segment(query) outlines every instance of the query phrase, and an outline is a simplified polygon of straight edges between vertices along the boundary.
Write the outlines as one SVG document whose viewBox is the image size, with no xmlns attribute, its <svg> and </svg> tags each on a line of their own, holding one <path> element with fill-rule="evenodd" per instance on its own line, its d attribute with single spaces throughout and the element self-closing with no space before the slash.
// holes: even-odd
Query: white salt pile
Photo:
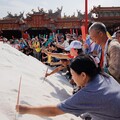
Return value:
<svg viewBox="0 0 120 120">
<path fill-rule="evenodd" d="M 39 61 L 31 56 L 27 56 L 22 53 L 9 45 L 5 44 L 0 44 L 0 120 L 79 120 L 81 119 L 74 116 L 75 115 L 67 114 L 61 115 L 56 117 L 44 118 L 32 115 L 18 115 L 15 110 L 17 99 L 20 76 L 22 76 L 22 80 L 20 98 L 20 104 L 33 105 L 45 105 L 56 104 L 64 100 L 70 96 L 71 96 L 72 91 L 72 87 L 71 86 L 64 77 L 59 74 L 58 73 L 50 76 L 44 81 L 43 80 L 47 67 L 47 66 L 43 64 Z M 52 71 L 50 69 L 50 67 L 48 71 Z"/>
</svg>

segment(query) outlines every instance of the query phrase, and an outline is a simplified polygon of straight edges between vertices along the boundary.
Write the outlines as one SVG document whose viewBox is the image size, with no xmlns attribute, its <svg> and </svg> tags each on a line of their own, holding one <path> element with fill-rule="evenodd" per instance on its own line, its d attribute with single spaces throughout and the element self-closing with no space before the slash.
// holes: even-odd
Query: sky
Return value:
<svg viewBox="0 0 120 120">
<path fill-rule="evenodd" d="M 62 5 L 63 7 L 61 15 L 64 16 L 64 12 L 67 16 L 70 15 L 70 16 L 74 14 L 77 15 L 77 10 L 81 10 L 81 11 L 83 14 L 85 10 L 84 6 L 85 8 L 85 0 L 0 0 L 0 18 L 2 18 L 6 16 L 7 16 L 7 12 L 9 11 L 10 12 L 14 15 L 15 13 L 19 15 L 21 13 L 19 12 L 24 12 L 24 18 L 28 12 L 32 13 L 32 11 L 30 10 L 35 9 L 33 10 L 38 11 L 38 7 L 41 8 L 43 8 L 47 13 L 50 8 L 51 10 L 52 8 L 53 12 L 57 10 L 57 6 L 59 8 L 61 8 Z M 89 12 L 93 7 L 94 6 L 102 5 L 100 6 L 104 7 L 110 7 L 112 6 L 117 7 L 115 6 L 120 7 L 120 0 L 88 0 L 88 8 Z"/>
<path fill-rule="evenodd" d="M 53 68 L 47 66 L 31 56 L 27 56 L 16 49 L 6 44 L 2 44 L 0 41 L 0 120 L 77 120 L 81 120 L 79 116 L 78 118 L 73 115 L 67 114 L 58 116 L 51 118 L 40 117 L 33 115 L 18 115 L 15 110 L 15 108 L 17 101 L 18 91 L 20 80 L 21 77 L 21 86 L 20 90 L 19 103 L 21 104 L 38 106 L 49 105 L 53 105 L 57 104 L 66 99 L 72 95 L 72 91 L 73 89 L 69 82 L 64 78 L 66 77 L 58 73 L 56 73 L 52 75 L 47 77 L 45 80 L 43 79 L 45 75 L 47 68 L 48 67 L 48 74 L 52 69 Z M 16 115 L 16 119 L 15 118 Z"/>
</svg>

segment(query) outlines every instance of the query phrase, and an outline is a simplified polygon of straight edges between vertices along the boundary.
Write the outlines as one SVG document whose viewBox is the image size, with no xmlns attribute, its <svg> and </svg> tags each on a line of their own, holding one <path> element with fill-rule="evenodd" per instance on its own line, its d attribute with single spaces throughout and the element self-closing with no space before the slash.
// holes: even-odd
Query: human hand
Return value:
<svg viewBox="0 0 120 120">
<path fill-rule="evenodd" d="M 50 75 L 49 73 L 46 73 L 45 76 L 46 77 Z"/>
<path fill-rule="evenodd" d="M 51 56 L 51 52 L 49 52 L 45 49 L 42 49 L 42 53 L 44 53 L 49 56 Z"/>
<path fill-rule="evenodd" d="M 27 107 L 29 106 L 21 105 L 16 105 L 16 111 L 21 114 L 26 114 L 29 108 Z"/>
<path fill-rule="evenodd" d="M 86 50 L 89 46 L 87 43 L 84 43 L 83 46 Z"/>
</svg>

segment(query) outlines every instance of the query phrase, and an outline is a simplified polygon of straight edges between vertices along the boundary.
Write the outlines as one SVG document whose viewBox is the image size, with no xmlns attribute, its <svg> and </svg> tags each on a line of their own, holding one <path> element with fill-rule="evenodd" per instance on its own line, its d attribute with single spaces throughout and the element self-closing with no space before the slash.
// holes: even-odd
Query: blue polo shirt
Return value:
<svg viewBox="0 0 120 120">
<path fill-rule="evenodd" d="M 108 77 L 99 74 L 83 88 L 75 94 L 66 100 L 59 104 L 58 105 L 57 107 L 66 113 L 70 113 L 76 115 L 76 116 L 80 116 L 80 115 L 85 113 L 89 114 L 92 118 L 92 120 L 120 120 L 120 86 L 114 78 L 110 76 Z"/>
</svg>

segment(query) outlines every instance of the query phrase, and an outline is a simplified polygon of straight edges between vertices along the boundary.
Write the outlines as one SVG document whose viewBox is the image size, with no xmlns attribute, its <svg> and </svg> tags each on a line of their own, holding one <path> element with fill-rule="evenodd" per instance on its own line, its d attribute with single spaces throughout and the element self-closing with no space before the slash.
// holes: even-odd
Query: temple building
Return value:
<svg viewBox="0 0 120 120">
<path fill-rule="evenodd" d="M 92 17 L 92 22 L 97 21 L 95 22 L 99 21 L 102 22 L 106 25 L 108 30 L 109 30 L 110 33 L 112 33 L 117 30 L 120 29 L 120 7 L 101 7 L 100 5 L 97 7 L 93 7 L 93 9 L 91 11 L 92 15 L 94 15 L 94 17 Z"/>
<path fill-rule="evenodd" d="M 42 35 L 46 34 L 47 35 L 52 32 L 57 33 L 61 33 L 65 34 L 68 33 L 72 33 L 81 34 L 81 26 L 85 24 L 85 15 L 81 13 L 81 12 L 77 10 L 78 15 L 76 17 L 74 14 L 71 16 L 64 15 L 62 18 L 61 14 L 63 7 L 59 8 L 57 8 L 57 9 L 54 13 L 51 9 L 47 12 L 42 8 L 38 8 L 38 11 L 36 11 L 32 10 L 32 13 L 28 13 L 26 14 L 26 18 L 24 18 L 24 12 L 17 15 L 18 14 L 12 15 L 9 11 L 7 16 L 0 20 L 0 34 L 5 37 L 9 38 L 9 39 L 13 37 L 13 36 L 19 38 L 23 36 L 26 32 L 30 35 L 30 37 L 38 35 Z M 93 7 L 93 9 L 89 12 L 88 17 L 88 25 L 89 25 L 95 21 L 99 21 L 104 23 L 107 26 L 108 30 L 111 34 L 118 29 L 120 29 L 120 7 L 103 7 L 99 6 L 97 7 Z"/>
</svg>

